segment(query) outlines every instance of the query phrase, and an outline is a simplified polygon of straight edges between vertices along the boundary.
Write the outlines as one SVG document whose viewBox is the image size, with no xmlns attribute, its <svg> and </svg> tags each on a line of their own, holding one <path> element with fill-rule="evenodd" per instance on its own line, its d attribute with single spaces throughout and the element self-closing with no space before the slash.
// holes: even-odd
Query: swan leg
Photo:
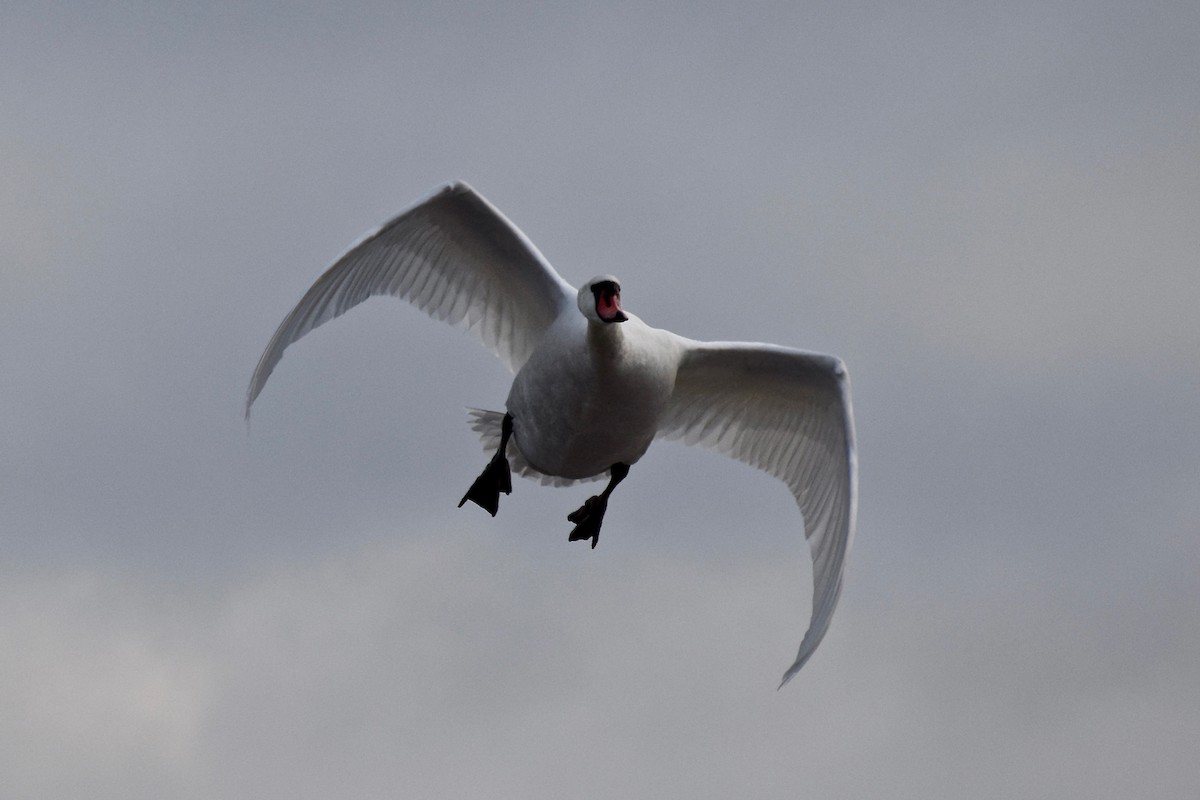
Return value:
<svg viewBox="0 0 1200 800">
<path fill-rule="evenodd" d="M 630 467 L 623 463 L 616 463 L 610 469 L 610 481 L 600 495 L 592 496 L 579 509 L 567 516 L 568 520 L 576 524 L 569 537 L 569 541 L 591 540 L 591 548 L 595 548 L 598 542 L 599 531 L 607 508 L 608 499 L 615 488 L 628 474 Z"/>
<path fill-rule="evenodd" d="M 498 511 L 499 493 L 511 494 L 512 489 L 510 468 L 506 455 L 506 448 L 511 435 L 513 422 L 511 414 L 506 413 L 502 422 L 500 443 L 497 451 L 479 477 L 475 480 L 458 505 L 460 508 L 469 500 L 483 508 L 494 517 Z"/>
</svg>

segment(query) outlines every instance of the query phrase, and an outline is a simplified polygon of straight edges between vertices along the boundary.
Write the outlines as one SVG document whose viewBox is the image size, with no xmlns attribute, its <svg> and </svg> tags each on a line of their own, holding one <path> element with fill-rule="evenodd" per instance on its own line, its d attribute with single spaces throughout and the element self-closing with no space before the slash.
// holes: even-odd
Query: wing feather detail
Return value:
<svg viewBox="0 0 1200 800">
<path fill-rule="evenodd" d="M 811 619 L 794 662 L 784 675 L 781 685 L 786 684 L 811 656 L 827 631 L 842 588 L 847 555 L 854 535 L 857 494 L 857 472 L 849 380 L 842 362 L 834 357 L 763 344 L 686 342 L 671 401 L 660 425 L 660 437 L 711 448 L 773 475 L 788 486 L 800 509 L 813 563 L 813 598 Z"/>
<path fill-rule="evenodd" d="M 574 304 L 575 290 L 561 278 L 524 234 L 469 185 L 457 181 L 442 187 L 356 243 L 319 278 L 281 323 L 258 362 L 247 391 L 246 416 L 287 346 L 372 296 L 389 295 L 406 300 L 433 318 L 471 329 L 514 373 L 523 364 L 557 315 Z"/>
</svg>

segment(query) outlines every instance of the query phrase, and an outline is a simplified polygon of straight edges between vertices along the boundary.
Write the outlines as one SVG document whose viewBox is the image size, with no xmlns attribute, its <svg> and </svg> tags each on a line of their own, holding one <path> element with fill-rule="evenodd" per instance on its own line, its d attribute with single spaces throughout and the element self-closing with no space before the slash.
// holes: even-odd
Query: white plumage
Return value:
<svg viewBox="0 0 1200 800">
<path fill-rule="evenodd" d="M 529 240 L 493 206 L 463 182 L 447 184 L 360 241 L 321 276 L 279 326 L 258 363 L 248 389 L 246 415 L 289 344 L 373 295 L 400 296 L 435 318 L 471 329 L 516 374 L 503 412 L 473 411 L 473 426 L 497 455 L 466 496 L 495 514 L 498 492 L 508 492 L 509 462 L 520 474 L 560 485 L 610 474 L 609 487 L 570 517 L 579 524 L 570 538 L 596 541 L 609 494 L 657 437 L 707 446 L 771 474 L 788 485 L 800 508 L 813 560 L 813 603 L 810 623 L 782 686 L 807 662 L 828 629 L 839 595 L 854 531 L 857 479 L 849 385 L 844 366 L 837 358 L 766 344 L 696 342 L 650 326 L 620 308 L 620 286 L 612 276 L 598 276 L 577 291 L 559 276 Z M 511 422 L 511 443 L 503 431 L 506 420 Z"/>
</svg>

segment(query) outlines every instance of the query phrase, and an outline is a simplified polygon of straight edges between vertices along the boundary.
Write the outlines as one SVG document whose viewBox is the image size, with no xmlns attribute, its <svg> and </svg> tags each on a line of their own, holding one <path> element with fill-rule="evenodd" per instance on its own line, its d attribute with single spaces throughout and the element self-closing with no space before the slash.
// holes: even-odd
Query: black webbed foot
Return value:
<svg viewBox="0 0 1200 800">
<path fill-rule="evenodd" d="M 513 417 L 506 413 L 502 421 L 500 442 L 497 451 L 480 476 L 476 479 L 458 504 L 460 508 L 469 500 L 488 511 L 493 518 L 498 511 L 499 493 L 512 494 L 511 471 L 506 455 L 506 447 L 513 428 Z"/>
<path fill-rule="evenodd" d="M 569 541 L 591 540 L 591 548 L 595 548 L 598 542 L 599 531 L 607 508 L 608 499 L 615 488 L 629 473 L 629 465 L 622 463 L 615 463 L 610 469 L 610 479 L 608 484 L 600 495 L 592 496 L 579 509 L 567 516 L 568 520 L 576 524 L 569 537 Z"/>
<path fill-rule="evenodd" d="M 475 480 L 458 505 L 460 509 L 468 500 L 475 503 L 487 511 L 494 517 L 497 513 L 500 492 L 511 494 L 512 489 L 510 468 L 506 457 L 497 454 L 489 463 L 479 477 Z"/>
<path fill-rule="evenodd" d="M 595 548 L 598 542 L 599 531 L 607 508 L 607 497 L 603 495 L 589 497 L 585 504 L 568 516 L 568 520 L 576 524 L 569 536 L 569 541 L 591 540 L 591 548 Z"/>
</svg>

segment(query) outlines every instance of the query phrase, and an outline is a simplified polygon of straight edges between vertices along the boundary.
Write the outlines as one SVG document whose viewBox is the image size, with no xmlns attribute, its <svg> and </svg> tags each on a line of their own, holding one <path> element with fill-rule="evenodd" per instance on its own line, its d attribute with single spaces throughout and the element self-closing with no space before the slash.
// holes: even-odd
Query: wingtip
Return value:
<svg viewBox="0 0 1200 800">
<path fill-rule="evenodd" d="M 256 381 L 252 381 L 247 390 L 246 395 L 243 416 L 248 424 L 251 416 L 251 410 L 261 388 L 256 386 Z"/>
<path fill-rule="evenodd" d="M 778 690 L 791 681 L 806 664 L 815 652 L 817 646 L 820 642 L 820 636 L 818 636 L 816 642 L 810 642 L 810 635 L 807 633 L 802 643 L 796 659 L 792 664 L 785 672 L 777 689 Z"/>
<path fill-rule="evenodd" d="M 785 685 L 787 685 L 798 672 L 802 664 L 793 664 L 784 674 L 777 688 L 777 691 L 781 690 Z"/>
</svg>

